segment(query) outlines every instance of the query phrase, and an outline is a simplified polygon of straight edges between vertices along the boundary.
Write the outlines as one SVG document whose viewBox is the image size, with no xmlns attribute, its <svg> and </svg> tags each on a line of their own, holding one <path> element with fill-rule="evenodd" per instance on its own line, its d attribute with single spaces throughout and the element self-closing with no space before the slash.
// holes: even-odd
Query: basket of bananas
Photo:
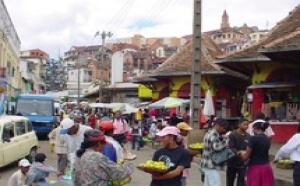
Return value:
<svg viewBox="0 0 300 186">
<path fill-rule="evenodd" d="M 123 186 L 131 182 L 131 177 L 128 177 L 123 179 L 117 180 L 109 180 L 108 182 L 108 186 Z"/>
<path fill-rule="evenodd" d="M 293 162 L 288 158 L 284 158 L 280 160 L 279 160 L 276 165 L 276 168 L 283 169 L 293 169 Z"/>
<path fill-rule="evenodd" d="M 202 150 L 204 146 L 204 143 L 193 143 L 188 146 L 189 147 L 189 151 L 191 155 L 195 155 L 202 154 Z"/>
<path fill-rule="evenodd" d="M 168 172 L 168 169 L 165 163 L 166 162 L 160 161 L 155 161 L 149 160 L 143 163 L 140 163 L 137 167 L 138 169 L 148 173 L 160 173 L 162 174 Z"/>
</svg>

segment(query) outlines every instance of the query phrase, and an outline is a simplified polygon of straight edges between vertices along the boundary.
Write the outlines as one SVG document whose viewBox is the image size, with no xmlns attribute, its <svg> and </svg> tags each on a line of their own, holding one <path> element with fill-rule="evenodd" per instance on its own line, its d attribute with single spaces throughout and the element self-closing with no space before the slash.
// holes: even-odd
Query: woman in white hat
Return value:
<svg viewBox="0 0 300 186">
<path fill-rule="evenodd" d="M 167 173 L 161 175 L 153 174 L 152 179 L 151 186 L 170 186 L 168 185 L 177 186 L 181 186 L 181 179 L 183 174 L 183 170 L 190 167 L 190 155 L 188 151 L 183 147 L 178 145 L 177 142 L 180 137 L 180 130 L 173 126 L 167 126 L 155 135 L 158 136 L 163 147 L 155 152 L 153 158 L 154 161 L 164 161 L 168 169 Z"/>
</svg>

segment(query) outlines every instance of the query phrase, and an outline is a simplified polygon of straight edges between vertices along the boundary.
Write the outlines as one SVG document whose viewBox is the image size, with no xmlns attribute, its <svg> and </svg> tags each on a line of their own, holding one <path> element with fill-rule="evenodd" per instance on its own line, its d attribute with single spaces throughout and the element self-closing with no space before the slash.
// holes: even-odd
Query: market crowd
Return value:
<svg viewBox="0 0 300 186">
<path fill-rule="evenodd" d="M 50 146 L 57 155 L 57 169 L 46 164 L 46 154 L 38 153 L 32 163 L 23 158 L 19 163 L 20 169 L 12 175 L 8 182 L 8 186 L 37 185 L 41 182 L 45 182 L 50 173 L 54 173 L 59 177 L 63 175 L 72 175 L 72 181 L 75 186 L 107 186 L 112 181 L 128 178 L 134 172 L 134 167 L 130 160 L 134 160 L 136 156 L 130 152 L 134 149 L 141 150 L 145 143 L 142 137 L 147 137 L 150 141 L 158 143 L 160 147 L 154 154 L 152 160 L 157 161 L 163 161 L 169 170 L 162 174 L 146 172 L 153 175 L 150 186 L 186 186 L 188 182 L 189 169 L 195 155 L 201 156 L 199 163 L 199 174 L 204 186 L 218 186 L 225 185 L 221 180 L 220 171 L 226 168 L 226 186 L 275 186 L 273 171 L 269 161 L 269 152 L 272 136 L 275 135 L 264 114 L 258 113 L 255 120 L 251 122 L 244 118 L 239 120 L 234 130 L 228 131 L 229 123 L 220 117 L 210 121 L 203 140 L 203 150 L 196 153 L 187 146 L 187 137 L 193 128 L 189 126 L 189 119 L 188 114 L 184 114 L 181 118 L 174 114 L 169 118 L 162 120 L 147 111 L 139 110 L 136 114 L 124 116 L 118 111 L 111 115 L 104 113 L 100 116 L 92 112 L 87 118 L 80 115 L 71 116 L 66 115 L 62 117 L 60 125 L 49 134 Z M 293 182 L 295 186 L 300 186 L 300 127 L 297 133 L 279 150 L 275 157 L 274 163 L 287 156 L 294 162 Z M 129 140 L 131 144 L 131 149 L 125 145 Z M 203 128 L 202 122 L 199 127 Z"/>
</svg>

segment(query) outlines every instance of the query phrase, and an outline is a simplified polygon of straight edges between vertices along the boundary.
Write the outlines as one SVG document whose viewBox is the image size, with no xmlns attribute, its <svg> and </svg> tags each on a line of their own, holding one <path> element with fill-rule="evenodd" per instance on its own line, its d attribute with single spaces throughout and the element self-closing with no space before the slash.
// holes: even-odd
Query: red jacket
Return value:
<svg viewBox="0 0 300 186">
<path fill-rule="evenodd" d="M 96 123 L 97 119 L 96 115 L 91 115 L 90 117 L 89 115 L 88 122 L 89 126 L 94 129 L 96 128 Z"/>
</svg>

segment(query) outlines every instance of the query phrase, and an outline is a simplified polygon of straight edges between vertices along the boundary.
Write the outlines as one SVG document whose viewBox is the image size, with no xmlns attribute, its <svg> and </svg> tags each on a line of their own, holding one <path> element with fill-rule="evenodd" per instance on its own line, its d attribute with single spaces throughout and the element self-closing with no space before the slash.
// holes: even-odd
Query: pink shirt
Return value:
<svg viewBox="0 0 300 186">
<path fill-rule="evenodd" d="M 113 124 L 115 129 L 114 130 L 114 134 L 123 134 L 129 132 L 129 130 L 130 130 L 128 125 L 126 121 L 121 119 L 117 120 L 118 119 L 114 119 Z"/>
</svg>

